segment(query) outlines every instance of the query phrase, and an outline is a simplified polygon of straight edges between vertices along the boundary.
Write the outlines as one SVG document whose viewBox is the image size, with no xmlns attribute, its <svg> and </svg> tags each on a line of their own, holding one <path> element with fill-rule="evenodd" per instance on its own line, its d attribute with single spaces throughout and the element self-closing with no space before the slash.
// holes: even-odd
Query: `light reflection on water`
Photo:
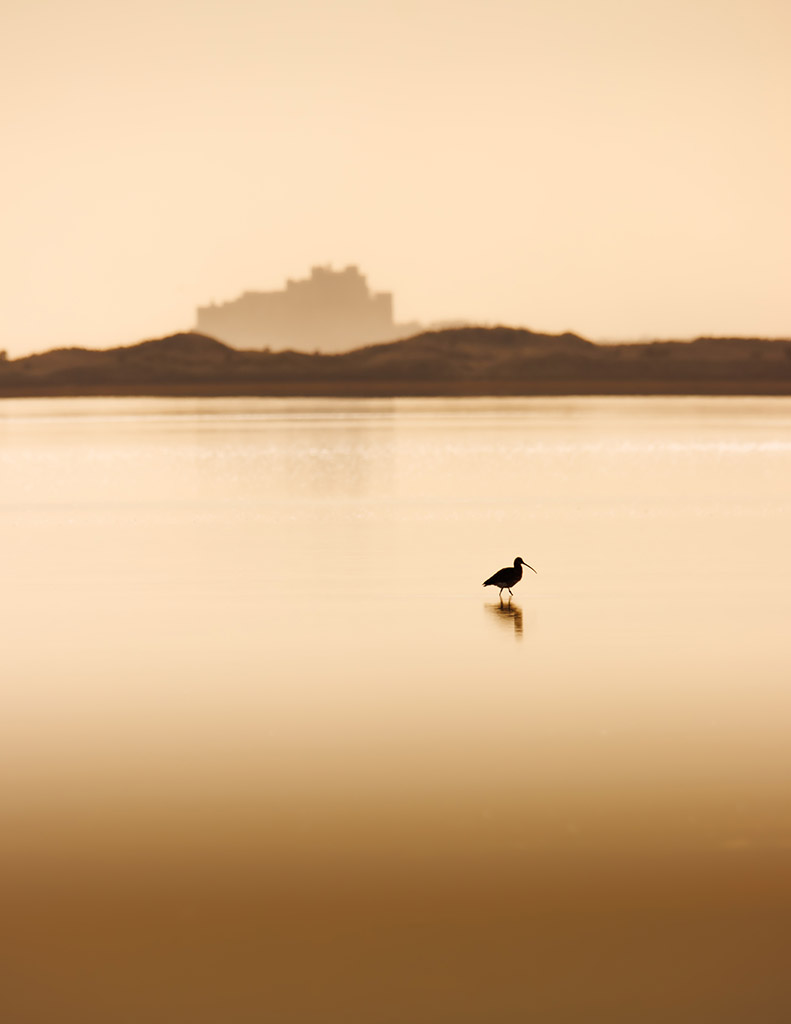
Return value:
<svg viewBox="0 0 791 1024">
<path fill-rule="evenodd" d="M 7 877 L 34 887 L 64 871 L 83 908 L 95 898 L 95 877 L 106 875 L 123 920 L 129 892 L 151 900 L 141 935 L 173 922 L 149 886 L 192 877 L 216 936 L 232 921 L 250 930 L 248 955 L 275 964 L 265 1001 L 277 1021 L 374 1020 L 384 990 L 400 1020 L 590 1019 L 590 1008 L 612 1020 L 748 1020 L 748 988 L 761 991 L 765 1011 L 789 1008 L 778 936 L 787 922 L 791 812 L 787 724 L 791 718 L 787 531 L 791 506 L 791 401 L 783 399 L 315 400 L 60 399 L 0 402 L 0 524 L 6 539 L 0 618 L 3 639 L 2 746 Z M 230 990 L 263 999 L 244 957 L 218 971 L 200 1009 L 173 1009 L 161 1019 L 219 1020 Z M 502 605 L 482 580 L 519 554 L 537 568 Z M 148 1020 L 156 992 L 104 959 L 104 970 Z M 286 984 L 306 962 L 323 977 L 313 997 Z M 93 908 L 81 940 L 101 961 L 101 912 Z M 676 971 L 674 949 L 698 942 L 697 971 Z M 363 961 L 375 984 L 343 972 L 344 957 Z M 64 911 L 58 957 L 65 957 L 75 920 Z M 654 995 L 623 995 L 623 970 Z M 218 949 L 207 930 L 197 955 L 214 963 Z M 577 970 L 576 997 L 561 980 Z M 186 982 L 167 997 L 185 999 Z"/>
</svg>

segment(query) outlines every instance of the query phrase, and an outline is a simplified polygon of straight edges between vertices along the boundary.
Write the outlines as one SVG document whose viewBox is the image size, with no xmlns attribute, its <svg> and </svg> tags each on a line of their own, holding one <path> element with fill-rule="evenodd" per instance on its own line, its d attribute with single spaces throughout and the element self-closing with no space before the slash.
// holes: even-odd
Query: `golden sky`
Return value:
<svg viewBox="0 0 791 1024">
<path fill-rule="evenodd" d="M 274 289 L 318 263 L 358 263 L 375 289 L 394 291 L 398 320 L 458 318 L 580 332 L 591 338 L 689 337 L 703 333 L 791 336 L 791 131 L 791 4 L 780 0 L 197 0 L 4 0 L 0 9 L 0 100 L 3 125 L 0 346 L 13 354 L 72 344 L 99 346 L 137 341 L 191 326 L 196 305 L 235 298 L 243 289 Z"/>
</svg>

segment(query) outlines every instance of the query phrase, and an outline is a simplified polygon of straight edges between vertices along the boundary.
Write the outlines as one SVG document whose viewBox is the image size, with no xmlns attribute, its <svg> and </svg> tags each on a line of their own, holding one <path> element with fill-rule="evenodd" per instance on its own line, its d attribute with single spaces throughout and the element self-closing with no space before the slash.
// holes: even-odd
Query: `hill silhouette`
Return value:
<svg viewBox="0 0 791 1024">
<path fill-rule="evenodd" d="M 403 340 L 372 345 L 337 354 L 239 350 L 203 334 L 183 333 L 106 350 L 65 348 L 0 362 L 0 396 L 104 395 L 455 395 L 670 394 L 791 394 L 791 339 L 701 338 L 689 342 L 669 341 L 599 345 L 570 333 L 554 335 L 507 327 L 461 327 L 425 332 Z"/>
</svg>

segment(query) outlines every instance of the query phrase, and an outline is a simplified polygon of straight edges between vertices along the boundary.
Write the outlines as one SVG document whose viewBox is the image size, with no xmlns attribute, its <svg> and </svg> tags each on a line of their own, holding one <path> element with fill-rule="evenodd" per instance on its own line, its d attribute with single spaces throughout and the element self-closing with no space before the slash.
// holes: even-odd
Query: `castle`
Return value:
<svg viewBox="0 0 791 1024">
<path fill-rule="evenodd" d="M 287 280 L 285 290 L 269 292 L 245 292 L 235 301 L 198 307 L 196 330 L 225 342 L 236 348 L 259 349 L 268 348 L 326 352 L 341 352 L 373 343 L 399 339 L 415 333 L 421 328 L 417 323 L 396 324 L 393 319 L 392 293 L 372 293 L 357 266 L 351 265 L 337 272 L 329 266 L 313 266 L 309 279 Z"/>
</svg>

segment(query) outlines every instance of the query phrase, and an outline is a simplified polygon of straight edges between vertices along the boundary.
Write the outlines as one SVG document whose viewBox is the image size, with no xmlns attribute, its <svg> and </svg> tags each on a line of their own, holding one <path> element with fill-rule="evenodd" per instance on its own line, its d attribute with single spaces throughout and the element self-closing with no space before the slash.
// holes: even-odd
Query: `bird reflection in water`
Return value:
<svg viewBox="0 0 791 1024">
<path fill-rule="evenodd" d="M 521 608 L 510 601 L 506 603 L 488 604 L 485 606 L 489 612 L 495 616 L 501 625 L 508 629 L 513 623 L 514 636 L 521 638 L 524 633 L 523 614 Z"/>
</svg>

